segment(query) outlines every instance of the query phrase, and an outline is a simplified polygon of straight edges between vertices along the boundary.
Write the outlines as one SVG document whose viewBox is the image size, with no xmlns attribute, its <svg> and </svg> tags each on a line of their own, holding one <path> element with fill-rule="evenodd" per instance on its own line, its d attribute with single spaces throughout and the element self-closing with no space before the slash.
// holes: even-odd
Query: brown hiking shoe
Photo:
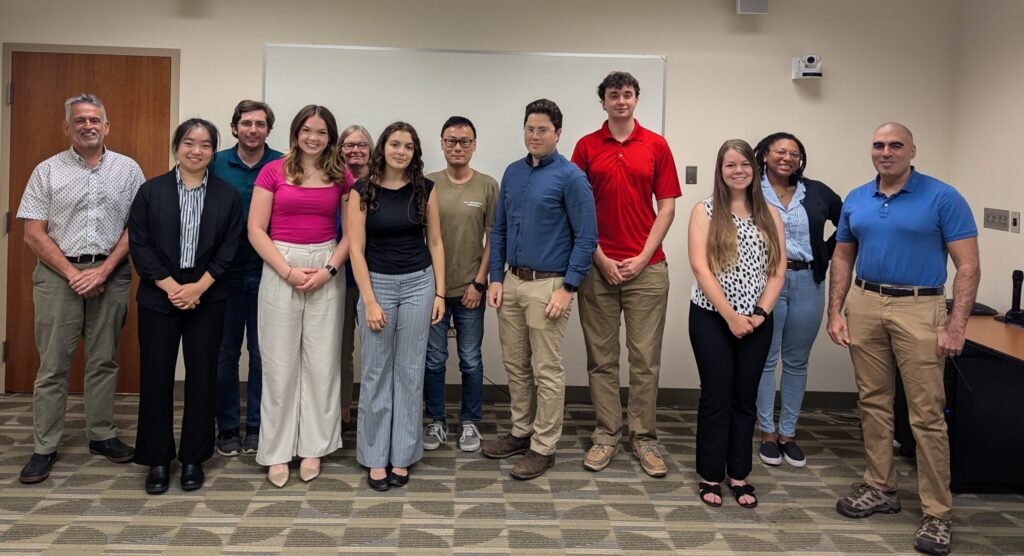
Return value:
<svg viewBox="0 0 1024 556">
<path fill-rule="evenodd" d="M 667 476 L 668 468 L 660 454 L 656 442 L 646 442 L 633 444 L 634 455 L 638 458 L 645 473 L 652 477 L 659 478 Z"/>
<path fill-rule="evenodd" d="M 486 441 L 482 445 L 481 453 L 486 457 L 494 459 L 501 459 L 528 452 L 530 444 L 530 437 L 518 437 L 508 432 L 505 436 L 495 439 Z"/>
<path fill-rule="evenodd" d="M 594 444 L 587 452 L 583 461 L 583 467 L 588 470 L 596 472 L 603 470 L 608 466 L 611 460 L 618 452 L 618 445 Z"/>
<path fill-rule="evenodd" d="M 950 548 L 952 532 L 952 521 L 947 519 L 942 519 L 927 515 L 925 515 L 922 520 L 920 528 L 916 532 L 914 546 L 916 550 L 923 553 L 939 555 L 945 555 L 950 552 Z"/>
<path fill-rule="evenodd" d="M 895 492 L 886 492 L 864 483 L 858 483 L 853 486 L 850 494 L 838 500 L 836 506 L 837 511 L 844 516 L 854 518 L 862 518 L 877 513 L 898 513 L 901 509 L 900 503 Z"/>
<path fill-rule="evenodd" d="M 546 456 L 532 450 L 528 450 L 523 458 L 516 462 L 510 474 L 514 478 L 521 480 L 530 480 L 538 477 L 544 474 L 546 470 L 553 466 L 555 462 L 555 455 L 553 454 Z"/>
</svg>

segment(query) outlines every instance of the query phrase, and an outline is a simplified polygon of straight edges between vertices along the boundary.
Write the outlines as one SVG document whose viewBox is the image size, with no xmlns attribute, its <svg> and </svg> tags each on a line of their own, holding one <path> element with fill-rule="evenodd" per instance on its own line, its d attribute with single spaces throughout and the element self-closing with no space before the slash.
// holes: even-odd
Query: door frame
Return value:
<svg viewBox="0 0 1024 556">
<path fill-rule="evenodd" d="M 170 123 L 172 127 L 177 124 L 179 116 L 180 74 L 180 50 L 174 49 L 42 44 L 22 43 L 3 43 L 2 73 L 2 93 L 0 99 L 0 169 L 0 218 L 1 222 L 4 214 L 11 212 L 14 219 L 13 208 L 9 206 L 10 178 L 10 169 L 11 107 L 7 100 L 8 87 L 12 80 L 11 72 L 13 52 L 38 52 L 45 53 L 167 57 L 171 59 Z M 8 234 L 0 228 L 0 302 L 0 330 L 6 342 L 7 318 Z M 6 391 L 6 363 L 0 360 L 0 395 Z M 172 156 L 168 153 L 169 166 L 172 162 Z"/>
</svg>

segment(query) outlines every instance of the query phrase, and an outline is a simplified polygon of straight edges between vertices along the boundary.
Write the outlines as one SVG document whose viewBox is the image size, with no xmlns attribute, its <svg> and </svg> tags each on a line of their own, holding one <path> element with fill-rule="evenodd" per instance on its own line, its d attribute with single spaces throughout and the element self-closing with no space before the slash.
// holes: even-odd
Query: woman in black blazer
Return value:
<svg viewBox="0 0 1024 556">
<path fill-rule="evenodd" d="M 173 434 L 173 388 L 179 341 L 182 345 L 186 373 L 184 411 L 179 456 L 183 491 L 201 488 L 204 478 L 201 464 L 214 453 L 214 416 L 217 361 L 225 311 L 226 283 L 218 282 L 233 258 L 244 226 L 239 195 L 232 186 L 207 172 L 217 148 L 219 134 L 213 124 L 203 119 L 190 119 L 178 126 L 171 145 L 178 164 L 172 171 L 147 181 L 140 188 L 131 207 L 128 224 L 130 255 L 141 280 L 137 292 L 140 351 L 141 355 L 139 412 L 135 462 L 151 467 L 144 486 L 149 494 L 159 494 L 168 490 L 170 461 L 176 456 Z"/>
</svg>

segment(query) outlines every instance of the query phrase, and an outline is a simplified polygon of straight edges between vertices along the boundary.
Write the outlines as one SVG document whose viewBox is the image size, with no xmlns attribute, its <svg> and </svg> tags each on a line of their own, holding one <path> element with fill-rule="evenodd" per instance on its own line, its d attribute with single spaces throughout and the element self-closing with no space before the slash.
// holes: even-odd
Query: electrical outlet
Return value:
<svg viewBox="0 0 1024 556">
<path fill-rule="evenodd" d="M 1020 211 L 1011 211 L 1010 214 L 1009 231 L 1013 233 L 1020 233 Z"/>
<path fill-rule="evenodd" d="M 984 227 L 1000 231 L 1010 231 L 1010 211 L 1003 209 L 984 208 Z"/>
</svg>

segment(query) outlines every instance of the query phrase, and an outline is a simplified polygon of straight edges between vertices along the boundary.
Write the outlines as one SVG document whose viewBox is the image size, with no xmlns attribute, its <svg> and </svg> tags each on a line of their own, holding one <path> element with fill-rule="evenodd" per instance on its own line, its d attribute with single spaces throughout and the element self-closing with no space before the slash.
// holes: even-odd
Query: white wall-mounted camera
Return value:
<svg viewBox="0 0 1024 556">
<path fill-rule="evenodd" d="M 806 54 L 792 59 L 792 79 L 818 79 L 822 77 L 822 69 L 823 65 L 821 56 L 817 54 Z"/>
</svg>

